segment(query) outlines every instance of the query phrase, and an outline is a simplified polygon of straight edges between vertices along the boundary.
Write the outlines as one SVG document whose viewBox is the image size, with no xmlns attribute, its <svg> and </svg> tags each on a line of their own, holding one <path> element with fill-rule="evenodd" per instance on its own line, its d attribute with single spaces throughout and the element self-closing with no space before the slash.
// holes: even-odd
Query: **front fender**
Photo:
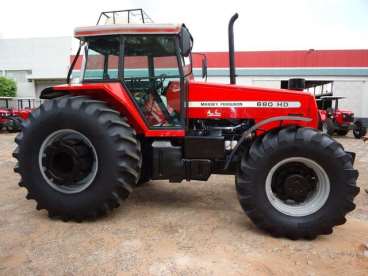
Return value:
<svg viewBox="0 0 368 276">
<path fill-rule="evenodd" d="M 232 151 L 229 158 L 226 163 L 225 166 L 225 170 L 228 168 L 235 154 L 246 139 L 248 137 L 254 132 L 263 127 L 276 122 L 280 122 L 281 125 L 284 121 L 294 121 L 307 122 L 311 122 L 312 118 L 297 116 L 278 116 L 276 117 L 272 117 L 261 121 L 257 123 L 243 133 L 237 144 Z"/>
</svg>

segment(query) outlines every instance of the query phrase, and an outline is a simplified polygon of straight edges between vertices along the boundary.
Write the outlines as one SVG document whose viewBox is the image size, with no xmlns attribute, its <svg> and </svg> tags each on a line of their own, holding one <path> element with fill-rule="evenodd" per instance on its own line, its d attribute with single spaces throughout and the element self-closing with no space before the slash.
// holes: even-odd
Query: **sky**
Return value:
<svg viewBox="0 0 368 276">
<path fill-rule="evenodd" d="M 75 27 L 82 26 L 94 25 L 101 11 L 134 8 L 143 8 L 155 23 L 186 23 L 194 38 L 194 51 L 228 51 L 227 30 L 228 21 L 235 12 L 239 13 L 239 18 L 235 24 L 235 49 L 239 51 L 262 50 L 294 50 L 317 49 L 368 49 L 368 0 L 218 0 L 128 0 L 120 1 L 104 0 L 74 1 L 66 0 L 62 1 L 40 0 L 25 1 L 15 0 L 4 0 L 1 7 L 2 11 L 0 18 L 0 38 L 46 37 L 55 36 L 72 36 Z"/>
</svg>

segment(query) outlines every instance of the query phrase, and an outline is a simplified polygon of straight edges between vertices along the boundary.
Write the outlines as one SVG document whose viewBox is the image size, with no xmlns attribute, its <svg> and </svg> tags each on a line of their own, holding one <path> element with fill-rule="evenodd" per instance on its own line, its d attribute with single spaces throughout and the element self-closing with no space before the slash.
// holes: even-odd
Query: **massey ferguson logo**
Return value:
<svg viewBox="0 0 368 276">
<path fill-rule="evenodd" d="M 202 101 L 190 101 L 189 103 L 189 107 L 192 108 L 300 108 L 302 104 L 298 101 Z"/>
</svg>

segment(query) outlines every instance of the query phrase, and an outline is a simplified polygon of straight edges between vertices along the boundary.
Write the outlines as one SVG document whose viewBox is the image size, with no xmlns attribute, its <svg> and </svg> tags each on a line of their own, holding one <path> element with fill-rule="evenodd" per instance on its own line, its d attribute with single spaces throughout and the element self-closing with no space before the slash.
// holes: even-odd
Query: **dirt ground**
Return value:
<svg viewBox="0 0 368 276">
<path fill-rule="evenodd" d="M 360 170 L 359 184 L 361 191 L 356 200 L 357 208 L 349 216 L 346 224 L 336 228 L 332 235 L 320 237 L 313 241 L 293 241 L 273 238 L 257 229 L 245 215 L 238 204 L 234 188 L 234 176 L 214 176 L 207 182 L 185 182 L 178 184 L 161 181 L 153 181 L 141 188 L 137 189 L 125 203 L 108 217 L 95 222 L 79 223 L 65 223 L 48 219 L 45 211 L 35 211 L 35 202 L 25 200 L 25 189 L 18 187 L 18 176 L 13 173 L 14 161 L 11 156 L 14 145 L 14 134 L 1 133 L 0 138 L 0 275 L 145 275 L 350 275 L 368 275 L 368 236 L 368 195 L 363 190 L 368 187 L 368 144 L 350 137 L 340 139 L 346 149 L 357 153 L 356 167 Z"/>
</svg>

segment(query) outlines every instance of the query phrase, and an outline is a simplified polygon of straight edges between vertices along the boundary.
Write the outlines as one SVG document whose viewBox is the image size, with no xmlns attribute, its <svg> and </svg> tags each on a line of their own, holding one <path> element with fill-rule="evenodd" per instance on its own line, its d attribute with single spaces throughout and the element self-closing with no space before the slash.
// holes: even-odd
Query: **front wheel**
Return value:
<svg viewBox="0 0 368 276">
<path fill-rule="evenodd" d="M 353 169 L 351 156 L 344 151 L 341 145 L 328 136 L 313 129 L 303 128 L 286 128 L 279 131 L 273 131 L 256 140 L 251 147 L 248 154 L 242 158 L 239 174 L 236 178 L 236 186 L 241 206 L 255 224 L 260 228 L 269 232 L 273 235 L 297 239 L 303 238 L 312 239 L 321 234 L 330 234 L 334 226 L 346 223 L 345 215 L 356 207 L 352 201 L 359 191 L 356 182 L 358 172 Z"/>
<path fill-rule="evenodd" d="M 355 125 L 353 131 L 354 137 L 358 139 L 360 139 L 366 135 L 367 131 L 366 127 L 361 123 L 363 122 L 357 121 L 353 124 Z"/>
</svg>

